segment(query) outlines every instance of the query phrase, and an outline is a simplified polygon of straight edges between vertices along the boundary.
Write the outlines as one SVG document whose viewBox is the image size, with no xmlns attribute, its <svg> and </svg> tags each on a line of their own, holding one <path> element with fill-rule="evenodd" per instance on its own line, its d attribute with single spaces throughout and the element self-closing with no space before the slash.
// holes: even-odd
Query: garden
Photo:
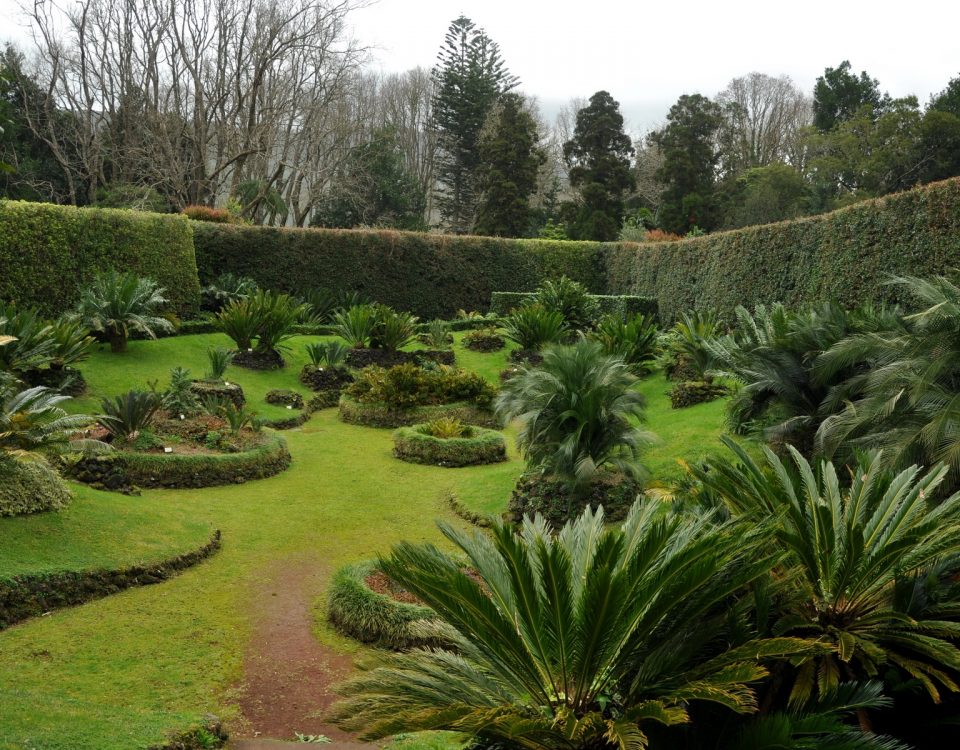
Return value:
<svg viewBox="0 0 960 750">
<path fill-rule="evenodd" d="M 526 289 L 502 289 L 483 310 L 425 317 L 358 287 L 278 289 L 234 270 L 204 277 L 195 299 L 119 262 L 72 281 L 55 308 L 28 295 L 0 309 L 0 748 L 203 748 L 264 738 L 300 743 L 369 741 L 401 748 L 936 748 L 949 746 L 960 715 L 960 450 L 955 414 L 960 397 L 960 289 L 950 275 L 890 277 L 900 304 L 776 303 L 664 313 L 649 296 L 596 293 L 564 273 L 547 273 Z"/>
</svg>

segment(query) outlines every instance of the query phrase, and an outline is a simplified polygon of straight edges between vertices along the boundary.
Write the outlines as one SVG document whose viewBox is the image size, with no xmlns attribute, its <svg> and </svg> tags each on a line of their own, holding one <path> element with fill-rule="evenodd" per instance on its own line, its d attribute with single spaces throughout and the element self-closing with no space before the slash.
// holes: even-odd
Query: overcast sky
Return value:
<svg viewBox="0 0 960 750">
<path fill-rule="evenodd" d="M 893 96 L 917 94 L 922 103 L 960 72 L 960 2 L 953 0 L 874 1 L 864 0 L 805 0 L 788 4 L 774 0 L 738 0 L 718 1 L 566 0 L 380 0 L 352 13 L 354 33 L 358 41 L 371 47 L 372 64 L 389 72 L 433 64 L 449 23 L 462 12 L 483 28 L 499 44 L 510 70 L 521 78 L 521 91 L 536 96 L 549 116 L 572 97 L 586 97 L 603 88 L 619 100 L 631 131 L 639 133 L 662 121 L 670 105 L 683 93 L 716 94 L 731 78 L 755 70 L 773 75 L 787 74 L 808 91 L 825 68 L 849 59 L 856 71 L 865 70 Z M 0 0 L 0 38 L 24 39 L 15 0 Z"/>
</svg>

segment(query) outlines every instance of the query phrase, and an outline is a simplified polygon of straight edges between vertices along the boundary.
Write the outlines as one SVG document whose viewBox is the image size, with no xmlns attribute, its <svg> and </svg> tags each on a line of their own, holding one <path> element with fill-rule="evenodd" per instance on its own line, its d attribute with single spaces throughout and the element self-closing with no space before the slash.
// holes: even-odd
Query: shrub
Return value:
<svg viewBox="0 0 960 750">
<path fill-rule="evenodd" d="M 329 323 L 334 312 L 341 307 L 340 300 L 337 294 L 326 288 L 322 287 L 308 291 L 300 297 L 304 307 L 300 322 L 321 325 Z"/>
<path fill-rule="evenodd" d="M 594 294 L 589 296 L 596 306 L 598 315 L 616 315 L 622 317 L 627 317 L 637 314 L 643 314 L 653 318 L 657 318 L 658 306 L 656 298 L 630 295 L 598 295 Z M 493 292 L 490 301 L 490 315 L 496 317 L 505 316 L 514 310 L 532 301 L 530 293 L 516 292 Z"/>
<path fill-rule="evenodd" d="M 90 423 L 91 417 L 84 415 L 69 415 L 60 405 L 69 398 L 44 387 L 34 387 L 22 390 L 4 373 L 0 371 L 0 463 L 10 459 L 29 458 L 31 453 L 55 451 L 69 445 L 72 434 Z M 73 447 L 79 449 L 97 447 L 88 442 L 74 442 Z"/>
<path fill-rule="evenodd" d="M 11 373 L 22 375 L 31 370 L 46 366 L 52 361 L 55 344 L 50 325 L 42 320 L 37 310 L 20 308 L 11 303 L 6 305 L 0 304 L 0 334 L 8 338 L 5 345 L 0 348 L 0 370 Z"/>
<path fill-rule="evenodd" d="M 685 238 L 683 236 L 665 231 L 660 229 L 655 228 L 646 232 L 645 236 L 641 241 L 650 243 L 659 242 L 676 242 Z"/>
<path fill-rule="evenodd" d="M 471 431 L 468 425 L 457 419 L 448 417 L 441 417 L 418 427 L 422 433 L 436 438 L 446 439 L 463 437 L 469 435 Z"/>
<path fill-rule="evenodd" d="M 711 401 L 726 395 L 729 390 L 724 386 L 713 382 L 693 381 L 683 381 L 675 384 L 670 393 L 671 405 L 674 409 L 683 408 L 702 403 Z"/>
<path fill-rule="evenodd" d="M 523 350 L 538 351 L 547 345 L 557 343 L 567 334 L 568 330 L 561 313 L 557 311 L 550 311 L 538 304 L 529 304 L 514 311 L 505 321 L 504 328 L 507 337 L 516 343 Z"/>
<path fill-rule="evenodd" d="M 371 305 L 357 305 L 345 309 L 336 311 L 333 315 L 333 329 L 334 333 L 344 339 L 349 347 L 356 348 L 363 348 L 368 346 L 378 321 L 376 309 Z"/>
<path fill-rule="evenodd" d="M 528 463 L 528 468 L 562 479 L 578 494 L 598 472 L 608 467 L 637 477 L 643 472 L 638 462 L 640 450 L 651 438 L 636 425 L 643 418 L 644 398 L 634 388 L 636 378 L 620 358 L 606 356 L 597 342 L 583 340 L 573 346 L 547 349 L 541 367 L 526 370 L 506 382 L 496 402 L 496 412 L 505 422 L 515 418 L 520 420 L 518 444 Z"/>
<path fill-rule="evenodd" d="M 496 332 L 496 327 L 488 327 L 470 331 L 464 335 L 462 342 L 467 349 L 480 352 L 489 352 L 498 351 L 504 348 L 505 344 L 504 338 Z"/>
<path fill-rule="evenodd" d="M 653 320 L 639 313 L 627 319 L 614 315 L 604 316 L 598 323 L 595 331 L 589 336 L 600 343 L 606 355 L 617 356 L 624 360 L 634 374 L 641 376 L 651 372 L 658 353 L 658 332 Z"/>
<path fill-rule="evenodd" d="M 161 407 L 171 414 L 191 415 L 199 410 L 200 404 L 193 387 L 193 382 L 189 370 L 177 366 L 170 371 L 170 384 L 161 397 Z"/>
<path fill-rule="evenodd" d="M 381 402 L 368 403 L 355 400 L 348 395 L 342 395 L 338 403 L 340 420 L 346 423 L 381 428 L 393 428 L 431 421 L 441 417 L 447 417 L 457 419 L 467 424 L 496 429 L 499 425 L 493 414 L 488 410 L 469 403 L 454 403 L 401 408 L 393 407 Z"/>
<path fill-rule="evenodd" d="M 183 317 L 196 311 L 199 292 L 196 263 L 190 222 L 182 216 L 154 214 L 127 210 L 87 208 L 9 201 L 1 201 L 0 209 L 0 300 L 16 300 L 21 307 L 37 306 L 43 316 L 57 316 L 76 307 L 81 291 L 99 274 L 112 269 L 152 278 L 168 292 L 169 308 Z"/>
<path fill-rule="evenodd" d="M 161 400 L 157 393 L 132 390 L 125 394 L 117 396 L 113 399 L 103 399 L 101 403 L 102 414 L 97 417 L 98 421 L 115 439 L 130 441 L 136 439 L 140 431 L 148 427 L 161 406 Z"/>
<path fill-rule="evenodd" d="M 669 379 L 712 382 L 711 368 L 713 364 L 713 353 L 708 344 L 721 335 L 721 324 L 715 312 L 694 310 L 690 312 L 683 313 L 664 342 L 663 365 L 665 373 Z"/>
<path fill-rule="evenodd" d="M 407 312 L 398 312 L 384 305 L 375 305 L 376 315 L 376 323 L 370 335 L 369 344 L 371 348 L 383 349 L 387 351 L 397 351 L 413 341 L 416 335 L 416 318 Z"/>
<path fill-rule="evenodd" d="M 417 406 L 458 402 L 469 402 L 481 407 L 489 406 L 494 393 L 492 387 L 480 376 L 473 372 L 441 366 L 435 369 L 427 370 L 410 363 L 405 363 L 388 369 L 369 367 L 364 369 L 353 384 L 347 388 L 347 393 L 353 398 L 364 403 L 383 403 L 390 407 L 402 409 Z"/>
<path fill-rule="evenodd" d="M 135 332 L 155 339 L 157 332 L 174 332 L 174 327 L 169 321 L 158 314 L 167 300 L 162 289 L 151 279 L 138 277 L 132 273 L 122 274 L 112 270 L 95 278 L 91 284 L 82 291 L 77 310 L 78 319 L 93 332 L 101 334 L 109 341 L 112 351 L 117 353 L 126 351 L 129 334 Z"/>
<path fill-rule="evenodd" d="M 244 428 L 249 427 L 255 430 L 259 430 L 259 424 L 254 413 L 250 412 L 243 406 L 238 406 L 233 400 L 216 395 L 209 395 L 204 402 L 204 406 L 207 412 L 226 421 L 233 436 L 241 432 Z"/>
<path fill-rule="evenodd" d="M 236 346 L 238 351 L 243 352 L 252 349 L 253 341 L 257 334 L 260 321 L 256 307 L 250 299 L 240 299 L 227 304 L 216 316 L 218 328 L 232 340 Z"/>
<path fill-rule="evenodd" d="M 527 518 L 532 518 L 539 514 L 552 527 L 557 529 L 589 508 L 596 512 L 602 507 L 605 516 L 609 522 L 621 522 L 642 493 L 642 485 L 633 477 L 615 472 L 607 472 L 594 476 L 580 492 L 572 493 L 569 481 L 535 472 L 522 475 L 512 491 L 505 517 L 513 523 L 520 524 Z"/>
<path fill-rule="evenodd" d="M 59 510 L 67 506 L 72 498 L 70 491 L 57 473 L 41 460 L 17 462 L 0 457 L 0 516 L 14 516 Z"/>
<path fill-rule="evenodd" d="M 182 211 L 183 215 L 192 220 L 223 224 L 228 224 L 239 223 L 232 213 L 225 208 L 214 208 L 202 205 L 188 205 Z"/>
<path fill-rule="evenodd" d="M 68 316 L 62 316 L 56 320 L 50 323 L 50 333 L 53 343 L 49 365 L 51 369 L 60 370 L 77 364 L 87 359 L 92 351 L 95 341 L 89 334 L 89 329 L 81 322 Z"/>
<path fill-rule="evenodd" d="M 449 331 L 449 326 L 445 321 L 437 319 L 429 322 L 426 327 L 426 332 L 419 335 L 420 342 L 434 349 L 441 350 L 449 349 L 453 342 L 453 337 Z"/>
<path fill-rule="evenodd" d="M 284 342 L 294 335 L 293 328 L 300 316 L 303 306 L 289 295 L 260 290 L 250 299 L 258 322 L 256 333 L 257 343 L 256 348 L 259 353 L 279 356 L 279 349 L 284 348 Z"/>
<path fill-rule="evenodd" d="M 202 289 L 201 296 L 201 309 L 216 313 L 232 302 L 248 298 L 254 294 L 258 289 L 256 282 L 249 277 L 239 276 L 228 272 L 221 274 L 210 284 Z"/>
<path fill-rule="evenodd" d="M 234 353 L 226 349 L 220 348 L 212 348 L 207 351 L 209 365 L 209 369 L 206 378 L 208 381 L 218 382 L 223 380 L 227 370 L 233 359 Z"/>
<path fill-rule="evenodd" d="M 272 389 L 267 392 L 265 396 L 265 401 L 269 404 L 285 406 L 291 406 L 296 409 L 300 409 L 304 408 L 304 400 L 301 394 L 289 389 Z"/>
<path fill-rule="evenodd" d="M 457 467 L 501 462 L 506 460 L 506 445 L 502 434 L 496 431 L 466 425 L 455 417 L 441 417 L 428 423 L 399 428 L 394 434 L 394 456 L 407 462 L 447 467 Z M 456 423 L 460 435 L 435 434 L 438 430 L 438 422 L 444 425 L 443 431 Z"/>
<path fill-rule="evenodd" d="M 546 310 L 560 313 L 566 325 L 571 331 L 586 330 L 592 327 L 598 315 L 598 305 L 583 285 L 563 275 L 558 281 L 548 280 L 542 283 L 532 297 L 532 301 L 540 305 Z"/>
</svg>

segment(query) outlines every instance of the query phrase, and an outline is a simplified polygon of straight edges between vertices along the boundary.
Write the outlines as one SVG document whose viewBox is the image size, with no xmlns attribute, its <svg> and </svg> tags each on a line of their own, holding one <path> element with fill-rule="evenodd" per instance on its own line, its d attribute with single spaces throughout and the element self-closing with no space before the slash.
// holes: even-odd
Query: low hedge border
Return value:
<svg viewBox="0 0 960 750">
<path fill-rule="evenodd" d="M 206 544 L 198 549 L 149 565 L 138 565 L 115 570 L 101 569 L 86 571 L 66 571 L 0 578 L 0 630 L 24 620 L 55 610 L 84 603 L 110 595 L 131 587 L 149 585 L 162 582 L 208 558 L 222 547 L 221 533 L 218 529 Z"/>
<path fill-rule="evenodd" d="M 464 506 L 454 492 L 449 492 L 446 497 L 446 501 L 452 512 L 464 521 L 480 528 L 488 528 L 492 527 L 494 519 L 490 516 L 477 513 Z"/>
<path fill-rule="evenodd" d="M 392 407 L 382 403 L 363 403 L 342 395 L 339 404 L 339 418 L 345 423 L 365 426 L 387 428 L 397 428 L 430 421 L 442 417 L 456 418 L 467 424 L 483 427 L 494 428 L 500 426 L 493 414 L 474 405 L 462 402 L 447 404 L 414 407 L 407 409 Z"/>
<path fill-rule="evenodd" d="M 431 465 L 451 468 L 501 462 L 506 460 L 506 443 L 502 434 L 496 431 L 473 426 L 469 428 L 472 434 L 457 438 L 439 438 L 425 432 L 426 424 L 416 424 L 408 427 L 400 427 L 393 435 L 394 446 L 393 453 L 398 459 L 412 463 Z"/>
<path fill-rule="evenodd" d="M 600 315 L 614 314 L 623 317 L 627 317 L 637 314 L 642 314 L 656 317 L 658 313 L 658 300 L 654 297 L 648 297 L 632 295 L 590 295 L 591 299 L 596 301 Z M 522 306 L 531 297 L 533 293 L 521 292 L 493 292 L 491 296 L 490 313 L 499 316 L 507 316 L 513 308 Z"/>
<path fill-rule="evenodd" d="M 238 483 L 274 476 L 290 466 L 291 457 L 283 437 L 273 436 L 263 445 L 248 451 L 218 455 L 200 454 L 189 455 L 145 454 L 126 451 L 120 451 L 83 458 L 67 467 L 69 474 L 75 479 L 107 489 L 121 490 L 134 486 L 145 488 L 200 488 Z"/>
<path fill-rule="evenodd" d="M 424 638 L 409 631 L 412 622 L 435 619 L 435 612 L 428 607 L 402 602 L 370 589 L 365 580 L 377 567 L 374 560 L 346 565 L 339 569 L 332 578 L 328 598 L 328 619 L 339 632 L 363 643 L 395 650 L 441 645 L 436 638 Z"/>
</svg>

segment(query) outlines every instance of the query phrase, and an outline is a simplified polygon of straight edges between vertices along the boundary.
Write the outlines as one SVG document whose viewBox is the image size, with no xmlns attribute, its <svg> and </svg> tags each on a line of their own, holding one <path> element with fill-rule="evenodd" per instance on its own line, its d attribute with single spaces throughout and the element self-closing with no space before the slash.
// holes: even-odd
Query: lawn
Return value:
<svg viewBox="0 0 960 750">
<path fill-rule="evenodd" d="M 79 488 L 73 505 L 64 513 L 0 521 L 0 574 L 113 566 L 160 559 L 202 544 L 215 527 L 223 531 L 223 549 L 213 558 L 163 584 L 130 590 L 86 605 L 36 618 L 0 634 L 0 749 L 127 750 L 160 742 L 168 732 L 212 711 L 228 721 L 236 717 L 244 654 L 256 616 L 257 594 L 273 569 L 288 562 L 310 560 L 327 576 L 341 564 L 383 552 L 400 539 L 439 541 L 433 519 L 457 520 L 447 508 L 446 497 L 451 491 L 470 507 L 488 513 L 502 512 L 522 465 L 514 450 L 507 463 L 455 470 L 407 464 L 392 458 L 390 431 L 343 425 L 332 408 L 315 414 L 304 427 L 285 433 L 294 461 L 289 470 L 271 479 L 205 490 L 147 491 L 137 498 Z M 172 366 L 189 367 L 197 377 L 205 372 L 208 347 L 229 345 L 225 336 L 213 334 L 133 343 L 125 356 L 99 351 L 83 368 L 91 390 L 71 407 L 77 411 L 96 411 L 99 398 L 159 380 L 162 388 Z M 662 438 L 645 459 L 657 478 L 675 471 L 677 457 L 695 458 L 715 446 L 722 422 L 721 402 L 674 413 L 664 395 L 668 383 L 656 375 L 640 384 L 648 399 L 648 427 Z M 226 377 L 243 385 L 251 407 L 268 417 L 286 411 L 263 404 L 263 394 L 273 387 L 302 388 L 295 379 L 305 360 L 302 337 L 293 340 L 287 369 L 261 374 L 231 367 Z M 495 381 L 507 353 L 485 355 L 458 350 L 460 362 Z M 322 591 L 316 602 L 316 635 L 323 643 L 345 651 L 362 651 L 331 631 L 324 622 Z M 436 747 L 437 738 L 406 738 L 403 748 Z"/>
</svg>

